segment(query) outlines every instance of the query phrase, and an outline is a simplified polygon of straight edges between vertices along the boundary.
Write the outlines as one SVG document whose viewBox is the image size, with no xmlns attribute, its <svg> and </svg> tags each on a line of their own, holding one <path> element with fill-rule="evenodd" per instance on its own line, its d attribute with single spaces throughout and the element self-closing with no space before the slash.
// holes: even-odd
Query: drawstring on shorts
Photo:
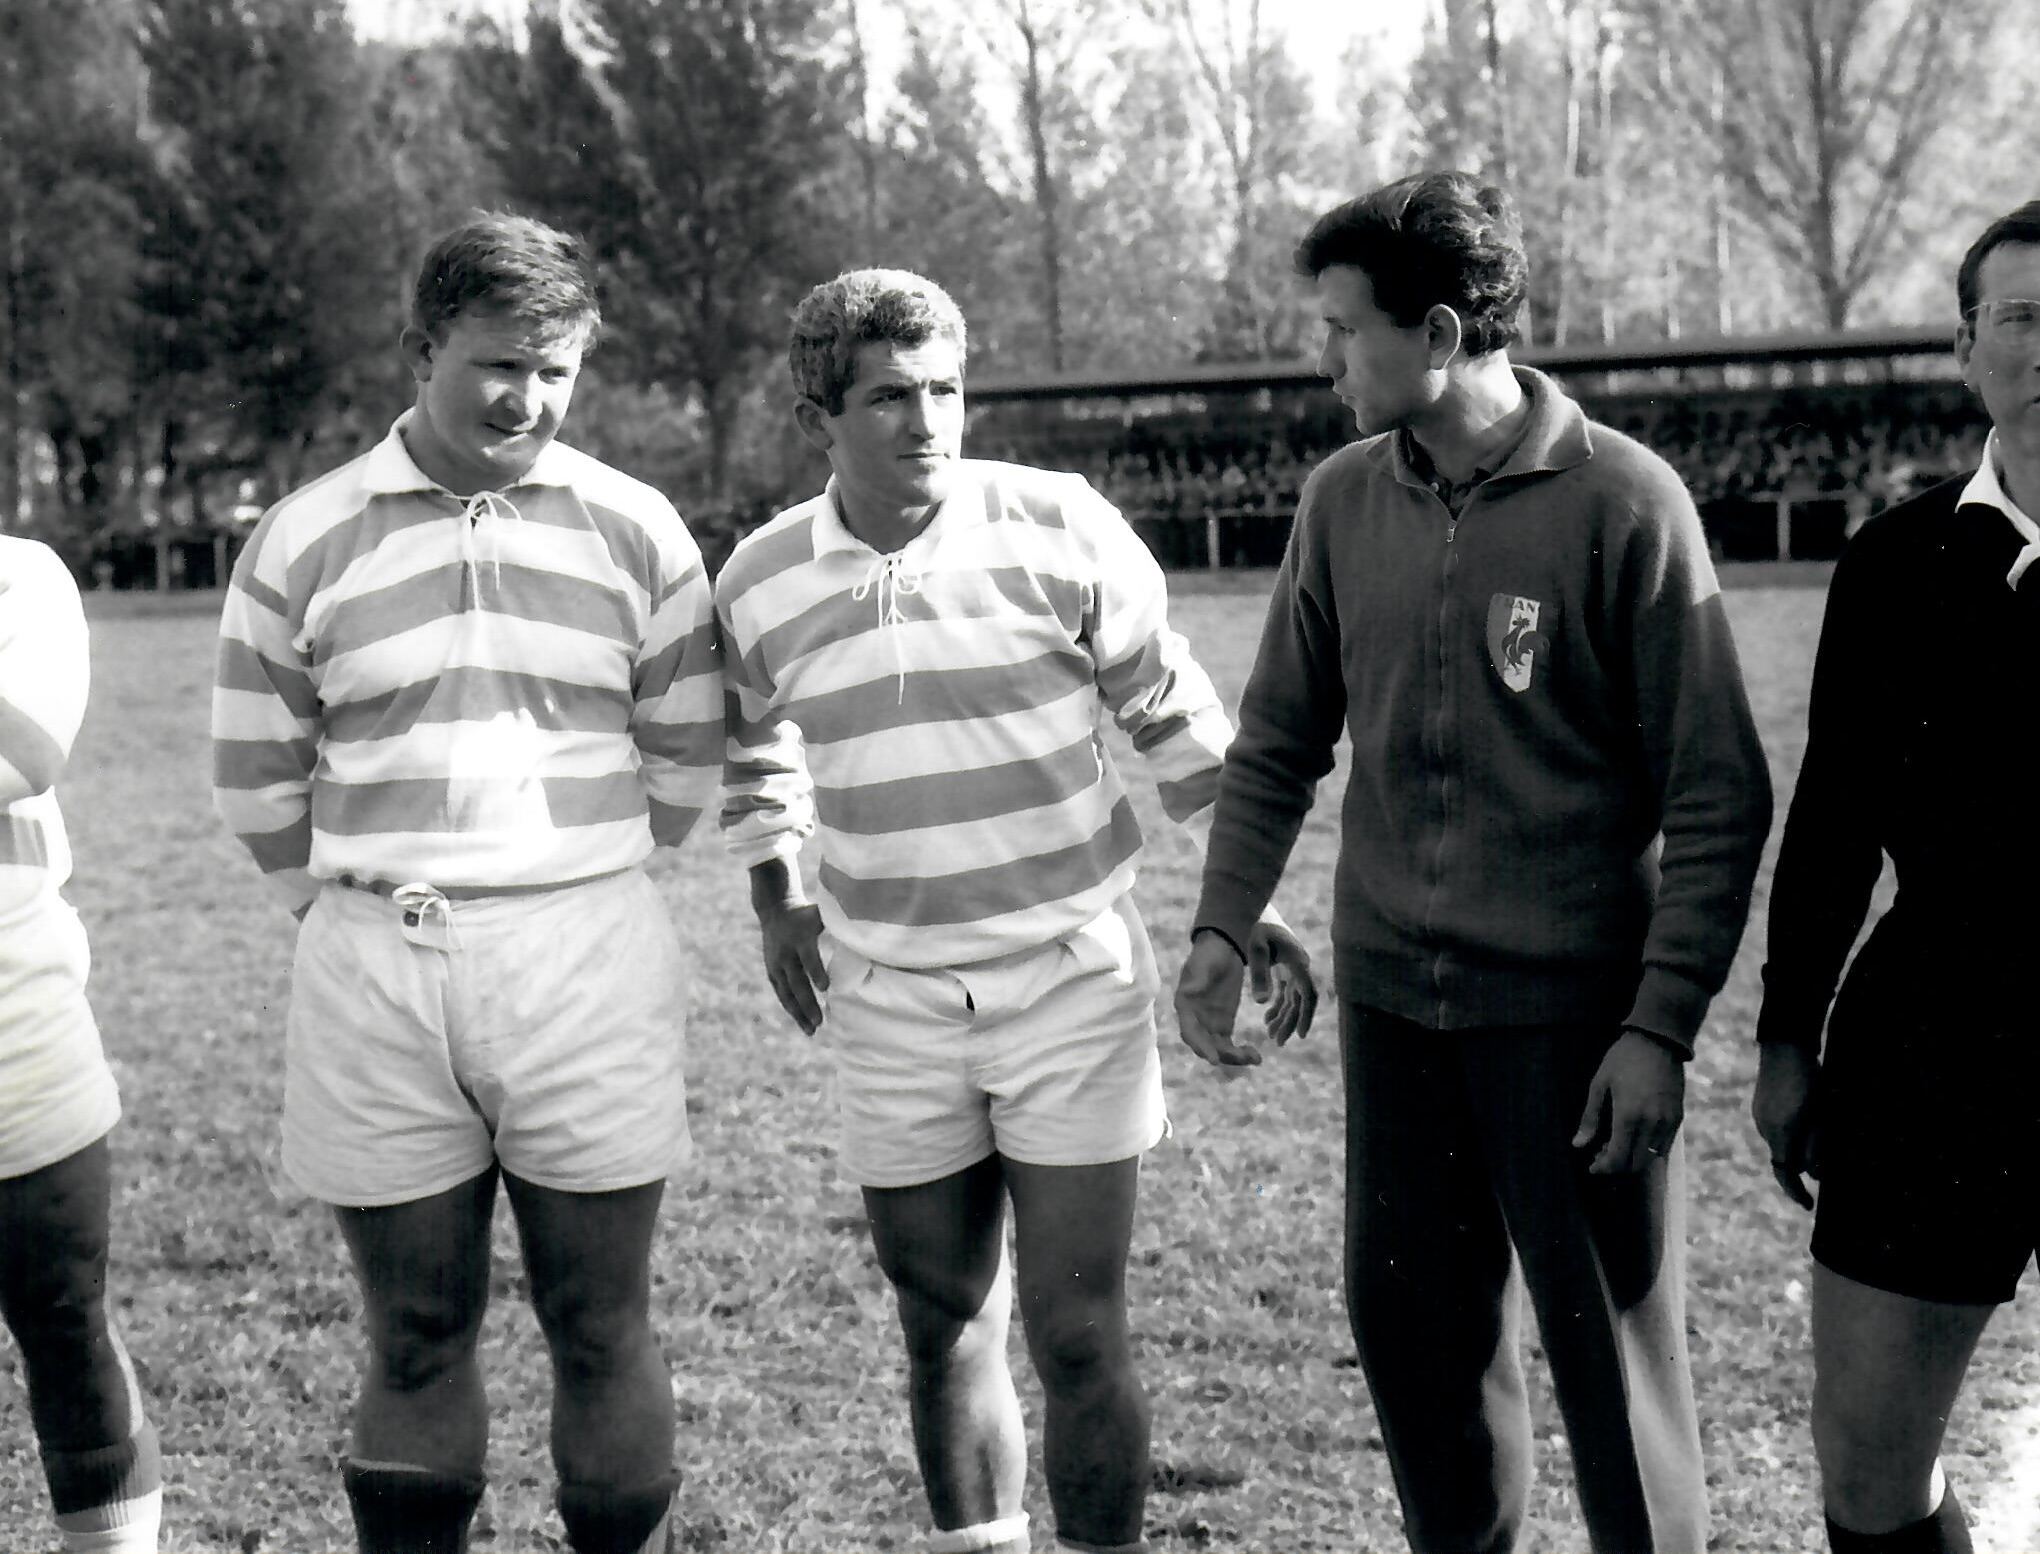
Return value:
<svg viewBox="0 0 2040 1554">
<path fill-rule="evenodd" d="M 460 939 L 450 900 L 432 885 L 421 883 L 410 883 L 396 887 L 390 896 L 401 912 L 402 931 L 407 941 L 420 946 L 449 952 L 461 948 Z"/>
</svg>

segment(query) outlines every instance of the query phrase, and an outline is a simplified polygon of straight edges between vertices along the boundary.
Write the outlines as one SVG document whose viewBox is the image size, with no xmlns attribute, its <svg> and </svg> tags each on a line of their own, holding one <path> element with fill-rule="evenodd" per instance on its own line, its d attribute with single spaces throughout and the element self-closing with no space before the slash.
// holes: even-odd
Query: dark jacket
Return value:
<svg viewBox="0 0 2040 1554">
<path fill-rule="evenodd" d="M 1518 368 L 1533 407 L 1524 437 L 1500 470 L 1477 487 L 1456 518 L 1410 465 L 1399 434 L 1380 435 L 1333 454 L 1306 484 L 1223 775 L 1197 918 L 1240 941 L 1275 886 L 1342 729 L 1353 741 L 1334 899 L 1335 971 L 1339 995 L 1442 1030 L 1607 1019 L 1649 1032 L 1686 1052 L 1737 948 L 1770 815 L 1770 785 L 1703 533 L 1684 486 L 1658 456 L 1587 417 L 1549 378 Z"/>
<path fill-rule="evenodd" d="M 1938 486 L 1871 519 L 1849 543 L 1832 579 L 1814 670 L 1807 746 L 1782 839 L 1769 905 L 1769 944 L 1758 1039 L 1818 1048 L 1824 1020 L 1888 854 L 1897 875 L 1896 897 L 1849 971 L 1850 997 L 1890 1013 L 1925 998 L 1943 1019 L 2032 1022 L 2031 964 L 2040 944 L 2040 833 L 2033 824 L 2040 769 L 2026 668 L 2040 660 L 2040 567 L 2027 571 L 2015 592 L 2006 577 L 2024 542 L 2003 514 L 1987 505 L 1961 505 L 1967 476 Z"/>
</svg>

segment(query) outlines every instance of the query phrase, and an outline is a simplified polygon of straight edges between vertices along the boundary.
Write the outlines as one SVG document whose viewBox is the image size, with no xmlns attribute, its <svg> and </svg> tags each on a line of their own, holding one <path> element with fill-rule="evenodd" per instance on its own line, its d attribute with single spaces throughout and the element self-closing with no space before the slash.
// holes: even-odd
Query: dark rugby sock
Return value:
<svg viewBox="0 0 2040 1554">
<path fill-rule="evenodd" d="M 465 1554 L 469 1524 L 481 1500 L 485 1482 L 480 1478 L 463 1478 L 412 1465 L 342 1460 L 342 1476 L 355 1525 L 360 1554 Z"/>
<path fill-rule="evenodd" d="M 1939 1507 L 1926 1518 L 1891 1531 L 1872 1534 L 1852 1531 L 1837 1524 L 1830 1516 L 1826 1522 L 1829 1545 L 1833 1554 L 1973 1554 L 1967 1523 L 1950 1483 L 1945 1486 Z"/>
<path fill-rule="evenodd" d="M 161 1464 L 158 1440 L 153 1428 L 142 1422 L 126 1442 L 84 1451 L 42 1449 L 42 1461 L 58 1528 L 67 1548 L 117 1550 L 154 1548 L 161 1507 Z"/>
<path fill-rule="evenodd" d="M 674 1472 L 643 1484 L 624 1487 L 563 1482 L 558 1489 L 558 1509 L 566 1529 L 569 1546 L 578 1554 L 665 1554 L 669 1540 L 669 1514 L 681 1477 Z"/>
</svg>

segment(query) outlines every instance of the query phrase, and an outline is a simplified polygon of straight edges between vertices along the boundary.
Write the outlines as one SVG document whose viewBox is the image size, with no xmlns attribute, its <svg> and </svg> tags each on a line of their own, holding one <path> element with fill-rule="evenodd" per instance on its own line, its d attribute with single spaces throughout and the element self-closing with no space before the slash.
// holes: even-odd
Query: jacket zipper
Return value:
<svg viewBox="0 0 2040 1554">
<path fill-rule="evenodd" d="M 1433 856 L 1433 871 L 1424 925 L 1426 938 L 1433 936 L 1436 905 L 1443 886 L 1443 862 L 1448 833 L 1450 768 L 1447 756 L 1447 727 L 1451 667 L 1447 626 L 1454 557 L 1453 545 L 1460 519 L 1449 510 L 1441 568 L 1441 596 L 1438 616 L 1439 694 L 1434 754 L 1439 788 L 1439 835 Z M 1444 1015 L 1443 950 L 1438 948 L 1432 958 L 1431 975 L 1440 1023 Z"/>
</svg>

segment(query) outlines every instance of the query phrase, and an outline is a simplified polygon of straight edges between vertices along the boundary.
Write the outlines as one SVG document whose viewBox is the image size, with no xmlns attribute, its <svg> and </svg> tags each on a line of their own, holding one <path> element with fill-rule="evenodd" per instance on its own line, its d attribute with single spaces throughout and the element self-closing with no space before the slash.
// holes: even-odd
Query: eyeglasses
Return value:
<svg viewBox="0 0 2040 1554">
<path fill-rule="evenodd" d="M 1980 303 L 1967 310 L 1963 316 L 1974 324 L 1987 324 L 1992 331 L 2010 340 L 2022 342 L 2040 339 L 2040 300 L 2012 298 L 2004 298 Z"/>
</svg>

